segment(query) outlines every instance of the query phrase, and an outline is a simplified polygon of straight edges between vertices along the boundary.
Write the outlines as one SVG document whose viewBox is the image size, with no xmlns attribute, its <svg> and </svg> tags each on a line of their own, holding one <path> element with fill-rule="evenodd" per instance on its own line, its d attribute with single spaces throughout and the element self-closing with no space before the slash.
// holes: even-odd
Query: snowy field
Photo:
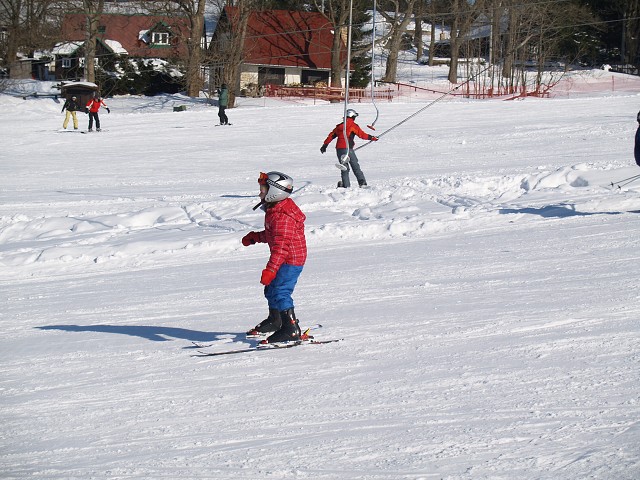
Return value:
<svg viewBox="0 0 640 480">
<path fill-rule="evenodd" d="M 228 113 L 233 126 L 217 128 L 217 108 L 181 97 L 107 98 L 112 114 L 101 113 L 104 133 L 61 133 L 61 104 L 53 99 L 0 96 L 0 365 L 0 477 L 6 479 L 447 479 L 637 480 L 640 473 L 640 181 L 618 188 L 610 183 L 640 174 L 632 156 L 640 92 L 602 92 L 573 98 L 476 101 L 447 98 L 357 151 L 370 188 L 337 190 L 334 145 L 322 156 L 318 147 L 343 114 L 342 105 L 311 105 L 244 99 Z M 339 343 L 218 357 L 196 358 L 192 342 L 212 342 L 211 351 L 255 344 L 242 333 L 264 318 L 267 310 L 259 279 L 268 255 L 267 246 L 241 247 L 241 236 L 262 226 L 263 214 L 251 209 L 257 202 L 259 171 L 285 171 L 295 179 L 294 198 L 306 214 L 309 257 L 294 296 L 302 326 L 321 323 L 316 339 L 342 339 Z M 375 133 L 383 133 L 424 106 L 415 101 L 382 103 Z M 372 104 L 355 104 L 363 128 L 376 117 Z M 187 104 L 186 112 L 172 112 L 173 105 Z"/>
</svg>

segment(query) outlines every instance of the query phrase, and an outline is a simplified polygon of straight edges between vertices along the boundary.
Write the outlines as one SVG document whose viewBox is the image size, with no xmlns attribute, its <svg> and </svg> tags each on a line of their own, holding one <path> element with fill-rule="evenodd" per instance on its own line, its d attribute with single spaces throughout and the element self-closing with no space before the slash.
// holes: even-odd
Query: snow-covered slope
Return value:
<svg viewBox="0 0 640 480">
<path fill-rule="evenodd" d="M 215 128 L 216 108 L 177 97 L 108 99 L 112 114 L 101 114 L 105 133 L 59 133 L 62 107 L 53 100 L 0 97 L 0 287 L 4 305 L 0 320 L 1 397 L 0 474 L 3 478 L 430 479 L 635 479 L 640 477 L 638 245 L 640 182 L 617 188 L 610 183 L 640 174 L 632 156 L 640 94 L 606 92 L 588 97 L 501 102 L 442 101 L 358 152 L 370 188 L 345 190 L 334 188 L 339 177 L 332 148 L 322 156 L 318 147 L 342 115 L 342 106 L 247 102 L 228 112 L 234 126 Z M 192 342 L 214 342 L 213 350 L 251 344 L 242 333 L 264 317 L 267 308 L 258 278 L 269 254 L 265 245 L 243 248 L 239 238 L 262 225 L 262 215 L 256 210 L 258 172 L 278 169 L 295 177 L 295 200 L 307 215 L 308 261 L 294 296 L 302 325 L 323 324 L 316 337 L 344 339 L 337 343 L 254 354 L 206 358 L 193 357 Z M 416 103 L 382 103 L 376 132 L 381 134 L 423 106 Z M 356 105 L 362 127 L 376 116 L 371 104 Z M 188 104 L 187 112 L 172 112 L 175 103 Z"/>
</svg>

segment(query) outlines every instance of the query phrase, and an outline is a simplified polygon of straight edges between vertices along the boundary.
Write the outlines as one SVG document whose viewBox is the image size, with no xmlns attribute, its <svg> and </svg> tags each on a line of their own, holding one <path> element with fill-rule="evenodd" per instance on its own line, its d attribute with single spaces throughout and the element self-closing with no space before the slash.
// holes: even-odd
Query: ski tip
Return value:
<svg viewBox="0 0 640 480">
<path fill-rule="evenodd" d="M 368 128 L 375 131 L 376 130 L 374 126 L 372 125 L 367 125 Z"/>
</svg>

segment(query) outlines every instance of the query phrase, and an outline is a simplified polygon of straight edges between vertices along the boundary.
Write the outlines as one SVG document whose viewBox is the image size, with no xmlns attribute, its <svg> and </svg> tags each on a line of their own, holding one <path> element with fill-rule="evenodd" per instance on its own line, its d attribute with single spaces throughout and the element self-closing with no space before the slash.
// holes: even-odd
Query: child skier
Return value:
<svg viewBox="0 0 640 480">
<path fill-rule="evenodd" d="M 321 153 L 325 153 L 328 145 L 332 142 L 334 138 L 338 139 L 336 145 L 336 153 L 340 163 L 342 172 L 341 173 L 342 180 L 338 183 L 338 187 L 350 188 L 349 165 L 350 165 L 357 180 L 360 187 L 367 186 L 365 177 L 359 165 L 358 159 L 353 149 L 355 145 L 355 136 L 370 141 L 378 141 L 377 137 L 370 135 L 365 132 L 355 123 L 355 119 L 359 114 L 353 109 L 346 110 L 346 134 L 349 141 L 347 146 L 344 133 L 344 122 L 337 125 L 328 135 L 320 149 Z M 348 158 L 343 160 L 343 156 Z"/>
<path fill-rule="evenodd" d="M 242 237 L 242 245 L 247 246 L 257 243 L 268 243 L 270 250 L 270 257 L 262 273 L 260 282 L 265 285 L 264 294 L 268 302 L 269 312 L 268 318 L 246 333 L 250 335 L 273 332 L 263 343 L 274 343 L 301 340 L 301 332 L 294 310 L 294 304 L 291 296 L 306 260 L 307 252 L 304 225 L 306 217 L 290 197 L 293 190 L 293 181 L 291 177 L 279 172 L 274 171 L 260 174 L 258 181 L 260 188 L 260 205 L 265 212 L 264 231 L 253 231 Z"/>
</svg>

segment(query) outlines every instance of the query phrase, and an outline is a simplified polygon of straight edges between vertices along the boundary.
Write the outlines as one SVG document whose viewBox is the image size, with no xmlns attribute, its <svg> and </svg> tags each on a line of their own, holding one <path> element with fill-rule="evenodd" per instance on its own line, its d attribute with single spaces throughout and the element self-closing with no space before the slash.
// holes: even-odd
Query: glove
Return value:
<svg viewBox="0 0 640 480">
<path fill-rule="evenodd" d="M 107 106 L 106 109 L 107 111 L 110 115 L 110 110 Z"/>
<path fill-rule="evenodd" d="M 87 108 L 85 108 L 85 114 L 88 114 L 89 113 L 89 109 Z"/>
<path fill-rule="evenodd" d="M 323 144 L 320 149 L 321 153 L 323 154 L 325 153 L 327 149 L 327 145 L 325 144 Z"/>
<path fill-rule="evenodd" d="M 253 231 L 245 235 L 242 239 L 242 243 L 244 246 L 248 246 L 253 244 L 258 243 L 260 238 L 258 232 Z"/>
<path fill-rule="evenodd" d="M 379 139 L 379 138 L 375 136 L 371 136 L 370 140 L 376 142 L 374 141 L 378 141 Z"/>
<path fill-rule="evenodd" d="M 267 286 L 273 281 L 276 276 L 276 273 L 270 270 L 266 269 L 265 268 L 262 272 L 260 283 L 266 286 Z"/>
</svg>

